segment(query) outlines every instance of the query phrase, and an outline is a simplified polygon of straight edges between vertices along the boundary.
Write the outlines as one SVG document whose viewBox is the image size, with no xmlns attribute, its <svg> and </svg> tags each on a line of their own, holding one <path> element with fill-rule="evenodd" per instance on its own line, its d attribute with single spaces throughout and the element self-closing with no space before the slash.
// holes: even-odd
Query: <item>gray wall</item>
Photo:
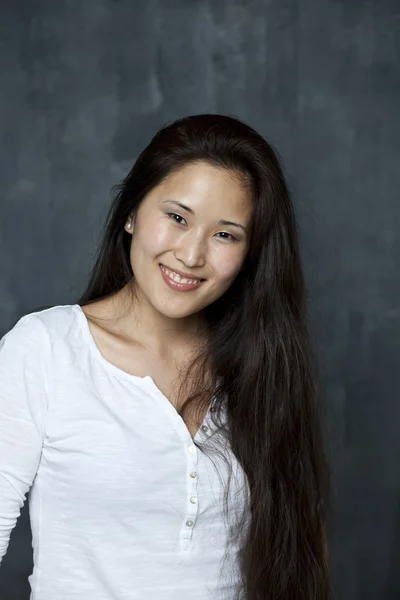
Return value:
<svg viewBox="0 0 400 600">
<path fill-rule="evenodd" d="M 0 334 L 8 330 L 20 316 L 36 307 L 73 302 L 85 283 L 112 185 L 120 180 L 159 125 L 169 119 L 195 112 L 217 112 L 239 116 L 259 130 L 283 155 L 299 215 L 306 272 L 310 288 L 312 324 L 320 364 L 329 448 L 334 469 L 334 512 L 329 531 L 334 592 L 338 600 L 393 600 L 400 597 L 400 411 L 398 378 L 400 350 L 400 294 L 399 109 L 400 103 L 399 44 L 400 3 L 389 0 L 178 0 L 135 2 L 127 0 L 44 1 L 2 0 L 0 7 L 0 135 Z M 0 571 L 0 600 L 27 599 L 31 558 L 28 516 L 25 508 Z"/>
</svg>

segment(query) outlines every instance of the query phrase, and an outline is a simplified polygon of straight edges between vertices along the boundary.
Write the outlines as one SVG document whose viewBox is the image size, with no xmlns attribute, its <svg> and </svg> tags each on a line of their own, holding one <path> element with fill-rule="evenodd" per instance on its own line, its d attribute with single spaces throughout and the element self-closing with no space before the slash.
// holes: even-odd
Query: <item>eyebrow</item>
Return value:
<svg viewBox="0 0 400 600">
<path fill-rule="evenodd" d="M 163 203 L 167 203 L 175 205 L 181 208 L 189 213 L 194 215 L 195 214 L 193 210 L 189 207 L 175 200 L 169 199 L 163 201 Z M 242 224 L 222 219 L 218 223 L 219 225 L 232 226 L 239 228 L 246 232 L 247 232 L 247 227 Z"/>
</svg>

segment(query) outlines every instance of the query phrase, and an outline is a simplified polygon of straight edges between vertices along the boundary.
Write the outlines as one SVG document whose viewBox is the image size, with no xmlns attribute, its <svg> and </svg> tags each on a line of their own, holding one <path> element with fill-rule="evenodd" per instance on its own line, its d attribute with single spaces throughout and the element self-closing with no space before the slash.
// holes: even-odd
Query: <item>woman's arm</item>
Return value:
<svg viewBox="0 0 400 600">
<path fill-rule="evenodd" d="M 17 323 L 0 341 L 0 562 L 5 554 L 8 546 L 10 536 L 35 475 L 40 461 L 44 434 L 44 426 L 47 409 L 47 390 L 45 365 L 45 359 L 49 352 L 49 346 L 45 329 L 41 321 L 33 315 L 25 315 Z"/>
</svg>

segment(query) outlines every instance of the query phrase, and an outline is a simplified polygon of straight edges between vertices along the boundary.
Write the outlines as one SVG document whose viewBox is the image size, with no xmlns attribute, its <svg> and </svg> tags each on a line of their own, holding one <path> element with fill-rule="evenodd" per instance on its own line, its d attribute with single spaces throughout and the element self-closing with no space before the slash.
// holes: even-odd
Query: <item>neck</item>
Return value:
<svg viewBox="0 0 400 600">
<path fill-rule="evenodd" d="M 125 287 L 112 297 L 112 309 L 125 335 L 148 348 L 154 354 L 161 357 L 167 357 L 176 352 L 188 350 L 198 346 L 205 341 L 206 335 L 205 323 L 200 313 L 183 318 L 170 318 L 155 310 L 147 301 L 138 289 L 134 289 L 131 281 Z"/>
</svg>

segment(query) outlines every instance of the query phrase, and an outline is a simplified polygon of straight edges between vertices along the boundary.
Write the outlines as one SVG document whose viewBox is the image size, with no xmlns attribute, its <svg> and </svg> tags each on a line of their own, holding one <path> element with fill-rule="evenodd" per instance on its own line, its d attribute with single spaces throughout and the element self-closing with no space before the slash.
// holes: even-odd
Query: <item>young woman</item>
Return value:
<svg viewBox="0 0 400 600">
<path fill-rule="evenodd" d="M 330 476 L 324 452 L 317 402 L 317 388 L 308 331 L 306 293 L 293 208 L 278 160 L 268 143 L 249 126 L 231 117 L 203 114 L 180 119 L 158 131 L 117 190 L 88 287 L 76 304 L 55 306 L 24 315 L 0 342 L 0 555 L 4 555 L 10 535 L 28 490 L 34 549 L 34 570 L 29 579 L 34 600 L 267 600 L 327 600 L 329 596 L 328 563 L 324 527 Z"/>
</svg>

